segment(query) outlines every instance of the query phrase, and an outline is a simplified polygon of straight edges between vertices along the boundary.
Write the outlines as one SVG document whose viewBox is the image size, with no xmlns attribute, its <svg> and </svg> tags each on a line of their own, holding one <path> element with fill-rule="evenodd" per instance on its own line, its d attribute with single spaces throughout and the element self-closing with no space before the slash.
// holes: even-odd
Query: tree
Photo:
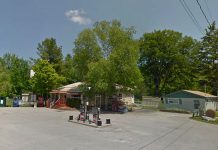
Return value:
<svg viewBox="0 0 218 150">
<path fill-rule="evenodd" d="M 200 71 L 202 78 L 205 82 L 205 83 L 207 82 L 208 89 L 210 89 L 210 92 L 214 94 L 214 95 L 218 95 L 218 30 L 214 21 L 206 30 L 206 35 L 202 38 L 201 47 L 199 51 L 199 60 L 201 63 L 199 66 Z"/>
<path fill-rule="evenodd" d="M 92 62 L 97 62 L 101 57 L 101 51 L 99 46 L 98 45 L 96 37 L 94 33 L 91 29 L 85 29 L 80 33 L 74 43 L 75 44 L 75 48 L 73 50 L 74 55 L 73 60 L 77 78 L 81 81 L 85 81 L 85 77 L 88 71 L 88 64 Z"/>
<path fill-rule="evenodd" d="M 64 61 L 63 65 L 63 69 L 62 72 L 64 73 L 62 73 L 65 78 L 66 78 L 66 84 L 71 84 L 77 81 L 78 81 L 76 76 L 76 72 L 74 67 L 73 60 L 72 56 L 69 54 L 67 54 Z"/>
<path fill-rule="evenodd" d="M 12 90 L 14 91 L 11 91 L 17 95 L 19 95 L 21 96 L 24 91 L 26 91 L 30 90 L 30 86 L 28 81 L 30 77 L 30 67 L 28 63 L 29 62 L 25 60 L 21 58 L 22 59 L 17 58 L 19 59 L 16 59 L 10 71 L 11 76 Z"/>
<path fill-rule="evenodd" d="M 140 44 L 140 53 L 139 66 L 142 73 L 146 81 L 147 86 L 155 92 L 150 91 L 148 92 L 152 95 L 158 96 L 166 92 L 170 92 L 176 90 L 189 88 L 193 86 L 192 84 L 195 78 L 193 70 L 195 68 L 191 58 L 194 51 L 197 47 L 197 42 L 190 37 L 184 37 L 181 33 L 170 30 L 165 30 L 161 31 L 155 31 L 151 33 L 145 33 L 139 42 Z"/>
<path fill-rule="evenodd" d="M 46 98 L 48 97 L 48 93 L 53 89 L 58 87 L 62 81 L 63 82 L 65 79 L 65 78 L 57 74 L 55 70 L 51 64 L 46 60 L 39 60 L 38 63 L 33 66 L 33 71 L 35 72 L 34 76 L 30 79 L 30 82 L 32 86 L 32 88 L 35 93 L 45 97 Z"/>
<path fill-rule="evenodd" d="M 139 69 L 138 68 L 137 63 L 139 56 L 139 51 L 138 44 L 133 38 L 135 31 L 133 27 L 127 28 L 122 26 L 120 22 L 116 20 L 114 20 L 110 22 L 106 21 L 98 22 L 94 25 L 94 32 L 96 33 L 99 45 L 103 54 L 103 57 L 110 62 L 111 66 L 110 70 L 113 74 L 113 83 L 114 83 L 133 88 L 138 85 L 143 81 L 143 77 L 142 77 Z"/>
<path fill-rule="evenodd" d="M 77 39 L 75 43 L 74 56 L 74 62 L 76 66 L 76 70 L 79 72 L 82 79 L 86 81 L 93 86 L 92 90 L 101 94 L 110 93 L 114 90 L 116 84 L 120 84 L 124 87 L 129 86 L 127 87 L 135 88 L 139 83 L 143 81 L 140 71 L 137 66 L 137 63 L 139 55 L 139 50 L 137 44 L 137 42 L 133 39 L 133 35 L 135 32 L 133 28 L 127 28 L 123 27 L 119 21 L 115 20 L 110 22 L 106 21 L 97 22 L 92 29 L 87 29 L 82 32 Z"/>
<path fill-rule="evenodd" d="M 11 91 L 10 75 L 9 70 L 8 71 L 0 60 L 0 96 L 9 96 Z"/>
<path fill-rule="evenodd" d="M 29 78 L 29 74 L 30 70 L 29 62 L 28 61 L 18 57 L 14 54 L 13 54 L 8 53 L 3 56 L 2 61 L 4 65 L 9 72 L 10 76 L 11 88 L 13 94 L 21 96 L 24 91 L 28 91 L 30 86 L 29 85 L 29 81 L 28 83 Z"/>
<path fill-rule="evenodd" d="M 3 65 L 7 68 L 5 69 L 10 69 L 8 70 L 12 69 L 12 68 L 15 63 L 15 62 L 18 58 L 15 54 L 7 53 L 3 55 L 2 60 Z"/>
<path fill-rule="evenodd" d="M 40 59 L 47 60 L 48 60 L 49 63 L 52 64 L 57 73 L 61 74 L 62 64 L 63 58 L 62 51 L 62 47 L 57 45 L 56 40 L 53 38 L 46 38 L 45 40 L 38 44 L 37 53 L 40 58 Z"/>
<path fill-rule="evenodd" d="M 87 72 L 86 78 L 87 83 L 89 83 L 92 88 L 92 93 L 104 94 L 107 93 L 112 93 L 114 89 L 113 76 L 113 75 L 110 69 L 111 68 L 110 65 L 109 61 L 106 60 L 102 58 L 97 62 L 90 63 L 88 67 L 89 69 L 88 74 Z"/>
</svg>

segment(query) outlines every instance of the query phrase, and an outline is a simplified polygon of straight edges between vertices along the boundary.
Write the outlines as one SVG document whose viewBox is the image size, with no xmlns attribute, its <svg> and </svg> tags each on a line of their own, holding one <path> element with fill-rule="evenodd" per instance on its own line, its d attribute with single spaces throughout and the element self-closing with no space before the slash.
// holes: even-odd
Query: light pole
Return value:
<svg viewBox="0 0 218 150">
<path fill-rule="evenodd" d="M 216 66 L 217 71 L 216 69 L 217 72 L 218 70 L 217 63 L 218 65 L 218 60 L 216 60 L 218 59 L 214 60 L 214 63 Z M 216 79 L 216 85 L 217 95 L 218 97 L 218 81 Z"/>
<path fill-rule="evenodd" d="M 32 92 L 31 97 L 31 102 L 32 100 L 34 104 L 34 108 L 36 108 L 37 107 L 36 96 L 33 92 L 33 86 L 31 85 Z M 30 72 L 30 78 L 34 78 L 33 77 L 35 74 L 34 70 L 31 69 Z"/>
<path fill-rule="evenodd" d="M 89 104 L 89 94 L 88 94 L 87 97 L 88 100 L 84 102 L 84 123 L 86 119 L 89 119 L 87 115 L 87 107 Z M 88 93 L 91 93 L 90 92 L 91 88 L 89 85 L 88 89 Z"/>
</svg>

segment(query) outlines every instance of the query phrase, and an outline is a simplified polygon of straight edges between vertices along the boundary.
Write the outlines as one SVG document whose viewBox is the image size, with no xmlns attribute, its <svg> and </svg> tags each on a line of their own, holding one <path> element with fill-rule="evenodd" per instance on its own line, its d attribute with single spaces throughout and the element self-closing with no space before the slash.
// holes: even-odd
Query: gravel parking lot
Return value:
<svg viewBox="0 0 218 150">
<path fill-rule="evenodd" d="M 68 116 L 71 115 L 78 116 L 78 111 L 62 111 L 53 109 L 41 108 L 0 108 L 0 149 L 5 150 L 87 150 L 85 149 L 95 150 L 156 150 L 218 150 L 218 126 L 194 121 L 189 119 L 190 115 L 163 112 L 141 111 L 134 112 L 123 114 L 105 114 L 100 117 L 103 118 L 111 118 L 112 126 L 101 128 L 94 128 L 73 123 L 68 121 Z"/>
</svg>

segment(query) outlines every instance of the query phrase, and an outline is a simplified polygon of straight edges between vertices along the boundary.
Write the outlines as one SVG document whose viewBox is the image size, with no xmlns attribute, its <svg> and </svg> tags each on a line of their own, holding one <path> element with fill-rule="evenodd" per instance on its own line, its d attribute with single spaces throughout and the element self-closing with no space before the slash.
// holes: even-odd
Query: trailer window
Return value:
<svg viewBox="0 0 218 150">
<path fill-rule="evenodd" d="M 200 101 L 198 100 L 194 100 L 194 109 L 198 109 L 200 105 Z"/>
</svg>

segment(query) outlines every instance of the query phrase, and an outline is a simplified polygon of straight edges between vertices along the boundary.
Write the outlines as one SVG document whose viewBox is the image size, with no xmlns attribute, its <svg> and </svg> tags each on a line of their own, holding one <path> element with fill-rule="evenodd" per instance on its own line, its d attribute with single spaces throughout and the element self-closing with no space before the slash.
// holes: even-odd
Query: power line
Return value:
<svg viewBox="0 0 218 150">
<path fill-rule="evenodd" d="M 203 34 L 202 29 L 200 25 L 196 19 L 193 14 L 184 0 L 182 1 L 183 0 L 179 0 L 182 6 L 190 18 L 201 33 Z"/>
<path fill-rule="evenodd" d="M 206 20 L 209 25 L 210 26 L 211 26 L 209 21 L 205 13 L 202 8 L 200 2 L 199 4 L 199 0 L 196 0 L 197 3 L 200 9 L 204 16 Z"/>
<path fill-rule="evenodd" d="M 213 17 L 208 5 L 207 0 L 204 0 L 208 13 L 212 21 L 214 21 Z"/>
<path fill-rule="evenodd" d="M 182 6 L 192 21 L 201 33 L 204 34 L 204 32 L 202 31 L 204 31 L 195 17 L 189 8 L 187 4 L 184 0 L 179 0 Z"/>
</svg>

